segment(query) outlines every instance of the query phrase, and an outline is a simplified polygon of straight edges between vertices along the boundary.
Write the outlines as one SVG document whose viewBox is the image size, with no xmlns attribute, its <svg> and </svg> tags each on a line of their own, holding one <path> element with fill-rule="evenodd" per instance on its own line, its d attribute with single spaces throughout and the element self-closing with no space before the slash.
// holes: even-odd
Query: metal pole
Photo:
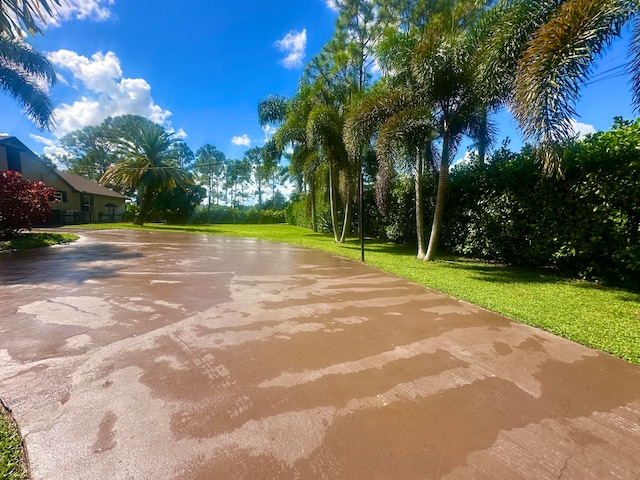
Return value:
<svg viewBox="0 0 640 480">
<path fill-rule="evenodd" d="M 359 220 L 358 225 L 360 242 L 361 256 L 361 261 L 365 263 L 364 232 L 364 197 L 363 176 L 362 165 L 360 166 L 359 181 Z"/>
</svg>

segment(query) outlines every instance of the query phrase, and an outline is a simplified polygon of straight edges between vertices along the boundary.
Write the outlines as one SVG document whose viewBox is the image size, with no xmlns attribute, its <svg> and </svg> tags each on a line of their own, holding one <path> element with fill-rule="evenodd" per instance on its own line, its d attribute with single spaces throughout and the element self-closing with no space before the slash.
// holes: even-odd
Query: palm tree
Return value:
<svg viewBox="0 0 640 480">
<path fill-rule="evenodd" d="M 53 121 L 52 117 L 53 107 L 47 93 L 47 87 L 55 84 L 56 78 L 54 67 L 45 56 L 37 52 L 20 39 L 12 38 L 3 31 L 0 35 L 0 88 L 15 98 L 25 110 L 29 118 L 41 129 L 48 129 L 52 127 Z M 0 24 L 4 24 L 0 17 Z"/>
<path fill-rule="evenodd" d="M 206 183 L 208 194 L 208 211 L 210 211 L 213 199 L 217 200 L 219 193 L 218 191 L 222 174 L 224 170 L 225 160 L 225 154 L 219 150 L 214 146 L 210 144 L 206 144 L 197 150 L 196 155 L 196 162 L 194 168 L 195 172 L 199 175 L 200 179 Z"/>
<path fill-rule="evenodd" d="M 377 84 L 374 88 L 350 114 L 345 124 L 344 135 L 351 156 L 356 154 L 375 137 L 376 155 L 379 161 L 379 169 L 376 181 L 377 200 L 379 208 L 386 209 L 387 189 L 395 175 L 396 166 L 411 173 L 414 180 L 416 195 L 415 199 L 417 246 L 417 259 L 423 259 L 426 255 L 424 225 L 424 202 L 422 191 L 424 174 L 426 169 L 433 166 L 433 141 L 436 130 L 430 106 L 426 105 L 405 88 L 397 86 L 386 79 Z"/>
<path fill-rule="evenodd" d="M 317 175 L 321 165 L 317 151 L 308 143 L 307 132 L 308 119 L 313 106 L 312 99 L 312 90 L 309 84 L 302 84 L 294 97 L 289 99 L 276 95 L 271 95 L 259 103 L 258 110 L 260 124 L 264 127 L 269 124 L 280 124 L 274 135 L 265 145 L 264 149 L 274 160 L 281 157 L 286 147 L 290 146 L 293 150 L 290 163 L 290 171 L 295 175 L 301 175 L 309 190 L 309 208 L 311 215 L 311 221 L 313 232 L 317 231 L 317 204 L 316 185 Z"/>
<path fill-rule="evenodd" d="M 575 106 L 580 96 L 580 89 L 587 80 L 595 61 L 620 34 L 623 26 L 633 20 L 635 24 L 632 37 L 630 61 L 627 67 L 632 76 L 632 86 L 635 107 L 640 107 L 640 4 L 635 0 L 557 0 L 551 1 L 513 0 L 503 2 L 496 7 L 497 24 L 484 43 L 486 78 L 502 78 L 501 84 L 507 88 L 502 93 L 504 101 L 508 104 L 526 137 L 546 147 L 561 143 L 573 134 L 569 120 L 576 115 Z M 547 170 L 555 170 L 558 166 L 559 157 L 553 154 L 553 149 L 545 148 L 546 154 L 542 159 Z"/>
<path fill-rule="evenodd" d="M 472 132 L 471 125 L 477 121 L 479 114 L 486 108 L 486 100 L 479 95 L 477 83 L 478 77 L 473 54 L 477 51 L 469 39 L 473 38 L 465 31 L 454 31 L 433 32 L 420 42 L 414 51 L 415 55 L 412 65 L 413 75 L 418 77 L 425 98 L 429 99 L 434 107 L 433 113 L 435 118 L 442 146 L 440 159 L 434 216 L 425 260 L 433 260 L 438 245 L 439 235 L 444 213 L 448 183 L 449 166 L 464 134 Z"/>
<path fill-rule="evenodd" d="M 188 172 L 176 167 L 175 149 L 171 147 L 178 141 L 172 134 L 166 132 L 160 125 L 154 124 L 131 125 L 129 130 L 124 132 L 119 144 L 118 153 L 126 159 L 110 167 L 101 178 L 100 182 L 104 184 L 113 184 L 130 191 L 137 191 L 138 200 L 140 204 L 140 212 L 133 224 L 143 225 L 150 208 L 154 195 L 162 189 L 186 188 L 194 183 Z"/>
<path fill-rule="evenodd" d="M 56 6 L 61 6 L 60 0 L 0 0 L 0 34 L 5 34 L 11 39 L 20 38 L 23 26 L 30 34 L 43 33 L 37 22 L 39 21 L 45 24 L 48 18 L 54 16 L 56 10 Z"/>
<path fill-rule="evenodd" d="M 491 129 L 487 127 L 487 113 L 497 102 L 495 94 L 487 96 L 478 66 L 482 62 L 476 45 L 478 36 L 474 29 L 486 26 L 480 19 L 486 7 L 482 2 L 459 3 L 443 2 L 423 12 L 423 19 L 414 18 L 418 27 L 391 32 L 380 46 L 381 64 L 388 76 L 378 97 L 363 103 L 358 114 L 362 119 L 369 111 L 371 126 L 356 119 L 349 127 L 359 131 L 349 142 L 352 150 L 377 133 L 376 151 L 383 167 L 383 176 L 392 170 L 391 155 L 399 153 L 412 160 L 416 189 L 416 223 L 418 235 L 418 257 L 429 261 L 434 259 L 443 217 L 448 183 L 449 165 L 463 135 L 483 134 L 482 145 Z M 434 134 L 440 139 L 441 149 L 439 154 L 438 181 L 435 211 L 427 251 L 423 250 L 421 214 L 422 204 L 419 198 L 422 172 L 431 159 L 436 158 L 431 150 Z M 416 4 L 416 13 L 422 12 L 420 4 Z"/>
</svg>

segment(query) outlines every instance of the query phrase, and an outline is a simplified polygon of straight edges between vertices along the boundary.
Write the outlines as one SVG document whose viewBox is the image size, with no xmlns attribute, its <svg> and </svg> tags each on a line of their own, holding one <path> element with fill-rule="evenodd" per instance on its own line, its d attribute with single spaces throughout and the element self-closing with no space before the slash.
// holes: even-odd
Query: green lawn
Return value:
<svg viewBox="0 0 640 480">
<path fill-rule="evenodd" d="M 533 326 L 541 328 L 577 342 L 609 353 L 640 365 L 640 294 L 624 290 L 557 276 L 550 272 L 528 270 L 488 264 L 457 258 L 445 258 L 429 263 L 416 260 L 414 250 L 378 241 L 367 241 L 365 262 L 379 269 L 398 275 Z M 341 256 L 360 260 L 359 244 L 355 239 L 338 246 L 329 235 L 314 233 L 307 229 L 285 225 L 224 225 L 176 226 L 149 224 L 144 229 L 194 232 L 221 235 L 257 238 L 289 243 L 322 250 Z M 101 224 L 94 228 L 135 228 L 130 224 Z"/>
<path fill-rule="evenodd" d="M 21 439 L 17 428 L 2 405 L 0 405 L 0 479 L 7 480 L 22 480 L 28 478 L 25 465 L 22 456 L 22 448 Z"/>
<path fill-rule="evenodd" d="M 71 242 L 77 240 L 79 237 L 73 234 L 67 234 L 44 232 L 33 232 L 23 234 L 20 236 L 11 240 L 0 241 L 0 251 L 22 250 L 42 247 Z"/>
</svg>

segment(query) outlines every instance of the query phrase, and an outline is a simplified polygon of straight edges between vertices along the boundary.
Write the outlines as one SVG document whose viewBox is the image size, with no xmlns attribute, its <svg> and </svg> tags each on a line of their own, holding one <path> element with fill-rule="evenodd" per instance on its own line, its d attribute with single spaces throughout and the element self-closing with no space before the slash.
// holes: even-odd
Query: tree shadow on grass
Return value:
<svg viewBox="0 0 640 480">
<path fill-rule="evenodd" d="M 500 284 L 569 284 L 571 287 L 593 291 L 600 290 L 615 293 L 619 299 L 625 301 L 640 302 L 640 293 L 637 288 L 632 285 L 621 286 L 604 284 L 578 279 L 569 274 L 554 270 L 517 267 L 495 264 L 483 264 L 473 260 L 459 259 L 442 259 L 437 262 L 445 265 L 449 268 L 466 270 L 473 279 Z"/>
</svg>

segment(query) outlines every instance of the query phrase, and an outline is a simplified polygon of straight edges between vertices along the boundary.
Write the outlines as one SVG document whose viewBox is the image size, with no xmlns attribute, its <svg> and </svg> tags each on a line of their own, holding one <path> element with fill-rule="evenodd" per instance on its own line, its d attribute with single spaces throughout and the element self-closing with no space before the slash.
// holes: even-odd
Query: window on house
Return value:
<svg viewBox="0 0 640 480">
<path fill-rule="evenodd" d="M 56 200 L 61 203 L 66 203 L 67 201 L 67 195 L 66 191 L 56 191 L 53 195 L 53 199 Z"/>
<path fill-rule="evenodd" d="M 7 169 L 10 170 L 22 173 L 20 154 L 20 151 L 17 149 L 12 147 L 6 146 L 7 164 Z"/>
<path fill-rule="evenodd" d="M 91 207 L 93 204 L 93 197 L 89 195 L 83 194 L 81 196 L 81 211 L 85 213 L 90 213 L 91 211 Z"/>
</svg>

